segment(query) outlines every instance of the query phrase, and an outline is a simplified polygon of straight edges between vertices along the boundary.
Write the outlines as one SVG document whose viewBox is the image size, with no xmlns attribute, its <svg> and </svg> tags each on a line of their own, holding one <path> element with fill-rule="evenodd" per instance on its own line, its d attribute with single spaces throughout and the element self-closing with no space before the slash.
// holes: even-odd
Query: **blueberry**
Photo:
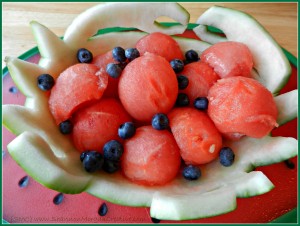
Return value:
<svg viewBox="0 0 300 226">
<path fill-rule="evenodd" d="M 196 180 L 201 177 L 201 172 L 199 168 L 192 165 L 187 165 L 189 166 L 186 166 L 183 170 L 182 174 L 185 179 L 190 180 Z"/>
<path fill-rule="evenodd" d="M 152 118 L 152 127 L 157 130 L 163 130 L 168 128 L 169 126 L 169 121 L 168 117 L 164 114 L 160 113 L 155 114 Z"/>
<path fill-rule="evenodd" d="M 187 95 L 183 93 L 179 93 L 176 100 L 176 106 L 181 107 L 188 106 L 189 104 L 189 99 Z"/>
<path fill-rule="evenodd" d="M 220 151 L 219 155 L 220 161 L 220 162 L 222 165 L 227 167 L 232 165 L 234 160 L 235 156 L 231 148 L 227 147 L 223 147 Z"/>
<path fill-rule="evenodd" d="M 140 57 L 140 55 L 139 51 L 135 48 L 130 48 L 125 50 L 125 55 L 128 60 L 131 61 L 139 57 Z"/>
<path fill-rule="evenodd" d="M 184 63 L 183 61 L 178 59 L 175 59 L 171 61 L 170 64 L 175 73 L 178 73 L 182 71 L 184 67 Z"/>
<path fill-rule="evenodd" d="M 177 75 L 178 86 L 180 90 L 182 90 L 186 88 L 187 88 L 187 87 L 189 83 L 189 81 L 187 77 L 183 75 L 179 75 L 178 77 Z"/>
<path fill-rule="evenodd" d="M 66 121 L 61 122 L 59 125 L 60 132 L 63 134 L 69 134 L 71 133 L 73 129 L 73 125 L 71 121 L 70 120 L 66 120 Z"/>
<path fill-rule="evenodd" d="M 106 68 L 106 72 L 112 77 L 114 78 L 118 78 L 121 74 L 122 73 L 122 69 L 118 64 L 110 63 L 109 63 Z"/>
<path fill-rule="evenodd" d="M 97 170 L 101 169 L 104 161 L 102 156 L 99 152 L 93 151 L 87 151 L 85 155 L 82 162 L 83 164 L 83 166 L 86 171 L 91 173 L 97 171 Z"/>
<path fill-rule="evenodd" d="M 43 74 L 39 76 L 38 76 L 37 80 L 38 86 L 41 90 L 46 91 L 50 90 L 54 85 L 55 82 L 54 79 L 51 75 L 47 74 Z"/>
<path fill-rule="evenodd" d="M 188 62 L 195 62 L 199 60 L 199 57 L 197 52 L 193 50 L 189 50 L 185 53 L 185 57 Z"/>
<path fill-rule="evenodd" d="M 80 156 L 80 159 L 82 163 L 86 155 L 89 151 L 84 151 L 86 152 L 82 152 Z"/>
<path fill-rule="evenodd" d="M 194 107 L 199 110 L 207 110 L 208 106 L 208 99 L 205 97 L 199 97 L 195 99 L 194 102 Z"/>
<path fill-rule="evenodd" d="M 131 122 L 127 122 L 121 125 L 120 126 L 118 130 L 118 134 L 120 138 L 124 139 L 128 139 L 132 137 L 133 136 L 134 136 L 136 130 L 134 124 Z"/>
<path fill-rule="evenodd" d="M 102 169 L 106 172 L 109 173 L 113 173 L 119 170 L 120 166 L 119 168 L 119 161 L 115 161 L 107 160 L 107 158 L 104 162 Z"/>
<path fill-rule="evenodd" d="M 92 53 L 88 50 L 84 48 L 82 48 L 78 50 L 77 54 L 77 58 L 78 62 L 83 63 L 91 63 L 93 59 L 93 57 Z"/>
<path fill-rule="evenodd" d="M 126 61 L 125 50 L 121 47 L 115 47 L 112 51 L 112 55 L 115 60 L 119 62 L 124 62 Z"/>
<path fill-rule="evenodd" d="M 104 145 L 103 150 L 104 159 L 114 161 L 119 161 L 123 153 L 123 148 L 122 144 L 118 141 L 114 140 L 111 140 Z"/>
</svg>

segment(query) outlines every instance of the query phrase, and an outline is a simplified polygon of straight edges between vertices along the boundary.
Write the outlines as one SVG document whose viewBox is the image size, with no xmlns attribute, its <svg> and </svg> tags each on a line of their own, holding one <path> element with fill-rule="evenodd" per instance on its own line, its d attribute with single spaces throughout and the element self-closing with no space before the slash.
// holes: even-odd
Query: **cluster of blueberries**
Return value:
<svg viewBox="0 0 300 226">
<path fill-rule="evenodd" d="M 86 171 L 91 173 L 101 169 L 108 173 L 112 173 L 116 172 L 119 168 L 120 162 L 121 157 L 124 151 L 122 144 L 116 140 L 111 140 L 104 145 L 103 150 L 103 155 L 96 151 L 85 151 L 80 155 L 80 159 L 83 164 L 83 166 Z M 131 122 L 126 122 L 119 126 L 118 133 L 119 137 L 123 139 L 128 139 L 132 137 L 135 133 L 135 125 Z"/>
<path fill-rule="evenodd" d="M 172 68 L 177 75 L 178 85 L 179 90 L 183 90 L 187 88 L 189 82 L 188 78 L 184 75 L 183 75 L 179 73 L 183 71 L 184 65 L 190 63 L 198 61 L 200 59 L 197 52 L 193 50 L 188 50 L 185 54 L 185 61 L 179 60 L 180 59 L 175 59 L 170 62 L 170 64 Z M 200 110 L 206 110 L 208 106 L 208 99 L 205 97 L 199 97 L 194 100 L 194 107 Z M 183 106 L 187 106 L 191 103 L 188 97 L 185 93 L 181 93 L 179 92 L 176 102 L 176 106 L 183 107 Z"/>
<path fill-rule="evenodd" d="M 106 72 L 109 73 L 107 74 L 114 78 L 118 78 L 121 74 L 126 65 L 126 61 L 128 60 L 129 62 L 139 57 L 140 55 L 139 51 L 135 48 L 131 48 L 127 49 L 126 50 L 121 47 L 115 47 L 112 51 L 112 55 L 114 59 L 115 60 L 120 63 L 109 63 L 106 68 Z"/>
</svg>

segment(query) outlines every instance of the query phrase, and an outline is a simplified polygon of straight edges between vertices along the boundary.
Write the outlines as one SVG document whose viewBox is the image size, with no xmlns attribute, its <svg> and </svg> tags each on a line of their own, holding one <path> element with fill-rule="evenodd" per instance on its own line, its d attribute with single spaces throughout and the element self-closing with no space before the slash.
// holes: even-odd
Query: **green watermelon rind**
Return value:
<svg viewBox="0 0 300 226">
<path fill-rule="evenodd" d="M 65 193 L 75 193 L 85 191 L 97 196 L 122 205 L 143 206 L 150 206 L 153 200 L 152 197 L 158 197 L 159 204 L 151 208 L 152 216 L 161 219 L 192 219 L 206 217 L 231 211 L 236 207 L 236 198 L 231 199 L 219 213 L 213 211 L 206 213 L 196 212 L 191 215 L 184 210 L 177 214 L 171 211 L 178 211 L 178 208 L 172 209 L 167 209 L 176 203 L 176 199 L 169 198 L 174 194 L 180 194 L 184 201 L 187 194 L 196 194 L 199 201 L 204 200 L 203 194 L 229 186 L 238 189 L 236 197 L 246 197 L 264 193 L 272 189 L 273 185 L 266 177 L 262 177 L 265 184 L 261 190 L 258 186 L 254 186 L 255 193 L 248 186 L 236 188 L 235 183 L 219 185 L 220 180 L 217 176 L 226 177 L 234 181 L 232 175 L 244 177 L 249 176 L 252 166 L 270 164 L 290 158 L 297 155 L 297 141 L 292 138 L 277 138 L 267 137 L 255 142 L 249 138 L 241 140 L 240 142 L 250 142 L 250 147 L 248 153 L 254 152 L 251 150 L 253 143 L 258 142 L 258 148 L 262 145 L 265 139 L 269 145 L 274 141 L 276 145 L 273 145 L 276 153 L 269 157 L 270 147 L 263 149 L 268 151 L 264 157 L 264 161 L 257 161 L 239 164 L 239 160 L 236 160 L 234 165 L 228 169 L 216 170 L 222 166 L 216 161 L 205 166 L 204 172 L 209 172 L 213 177 L 204 177 L 196 183 L 190 183 L 179 177 L 168 185 L 158 188 L 162 190 L 159 193 L 155 187 L 148 188 L 134 184 L 125 179 L 119 174 L 112 176 L 104 176 L 104 173 L 95 176 L 87 175 L 82 168 L 78 168 L 80 162 L 79 158 L 74 157 L 77 153 L 72 145 L 66 144 L 67 146 L 54 145 L 49 146 L 48 133 L 44 133 L 43 139 L 39 134 L 49 130 L 48 128 L 54 129 L 55 123 L 51 120 L 39 119 L 41 123 L 37 123 L 32 128 L 25 123 L 15 126 L 16 122 L 29 122 L 32 117 L 31 113 L 26 114 L 22 114 L 25 107 L 11 105 L 7 105 L 3 107 L 5 113 L 3 119 L 3 124 L 13 131 L 20 135 L 8 145 L 8 150 L 17 163 L 21 165 L 27 173 L 49 188 L 55 189 Z M 30 101 L 26 101 L 28 108 L 41 107 L 37 104 L 43 104 L 43 94 L 39 90 Z M 23 62 L 17 59 L 8 58 L 7 63 L 12 67 L 16 64 L 22 65 L 24 71 L 28 67 L 34 67 L 32 64 Z M 42 156 L 38 159 L 40 167 L 47 166 L 49 170 L 34 170 L 32 160 L 25 157 L 31 155 L 34 159 L 34 156 Z M 58 63 L 48 57 L 46 51 L 42 65 L 49 70 L 52 69 L 51 65 Z M 24 86 L 18 79 L 23 74 L 23 70 L 12 70 L 12 77 L 16 80 L 17 86 Z M 207 43 L 186 39 L 178 38 L 179 42 L 202 43 L 204 48 L 207 48 Z M 104 182 L 108 183 L 115 177 L 118 184 L 122 183 L 122 188 L 113 184 L 103 186 Z M 42 115 L 48 115 L 50 111 L 43 108 L 35 111 Z M 256 158 L 252 158 L 245 157 L 245 150 L 246 145 L 242 143 L 244 159 L 248 160 Z M 197 186 L 207 189 L 200 195 Z M 283 142 L 284 153 L 279 149 L 275 149 Z M 163 211 L 157 211 L 163 204 L 168 208 Z M 53 132 L 50 136 L 55 139 L 60 134 Z M 53 43 L 58 43 L 56 36 L 51 36 Z M 39 37 L 41 42 L 46 41 L 49 37 Z M 20 112 L 15 115 L 9 115 L 11 111 Z M 25 93 L 34 91 L 25 88 Z M 126 185 L 128 189 L 128 193 L 123 190 Z M 82 182 L 79 184 L 73 184 L 77 180 Z M 42 28 L 38 24 L 37 29 Z M 26 146 L 26 152 L 22 151 Z M 64 184 L 58 187 L 57 184 Z M 43 150 L 40 154 L 37 152 Z M 57 69 L 53 69 L 55 73 Z M 236 150 L 238 155 L 238 147 Z M 116 189 L 114 193 L 112 189 Z M 119 194 L 119 198 L 115 197 Z"/>
<path fill-rule="evenodd" d="M 179 34 L 183 33 L 186 28 L 190 18 L 189 12 L 180 5 L 180 4 L 172 2 L 158 3 L 145 3 L 134 2 L 130 3 L 113 3 L 98 5 L 88 9 L 76 17 L 66 30 L 64 37 L 65 43 L 71 48 L 78 49 L 78 46 L 84 46 L 88 39 L 96 34 L 99 29 L 107 27 L 112 27 L 116 26 L 123 27 L 134 27 L 139 29 L 139 30 L 151 33 L 154 32 L 162 32 L 169 35 Z M 181 24 L 170 27 L 164 26 L 156 21 L 156 19 L 161 16 L 168 16 Z M 112 17 L 112 15 L 118 15 L 118 17 Z M 147 11 L 142 9 L 147 8 Z"/>
</svg>

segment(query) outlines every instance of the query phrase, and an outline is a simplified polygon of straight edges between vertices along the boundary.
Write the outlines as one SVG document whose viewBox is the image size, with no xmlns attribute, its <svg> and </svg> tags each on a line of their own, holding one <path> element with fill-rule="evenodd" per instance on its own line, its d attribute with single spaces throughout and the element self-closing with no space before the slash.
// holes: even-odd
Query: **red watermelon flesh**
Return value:
<svg viewBox="0 0 300 226">
<path fill-rule="evenodd" d="M 56 79 L 55 84 L 51 90 L 51 93 L 49 99 L 49 107 L 52 114 L 57 124 L 70 118 L 75 111 L 83 105 L 87 104 L 88 102 L 97 100 L 101 98 L 105 89 L 106 89 L 108 81 L 108 77 L 104 72 L 99 71 L 98 67 L 92 64 L 84 64 L 80 63 L 72 66 L 68 68 L 60 74 L 60 76 Z"/>
<path fill-rule="evenodd" d="M 208 109 L 208 115 L 213 121 L 220 132 L 233 139 L 237 139 L 244 135 L 256 138 L 260 138 L 267 135 L 273 128 L 279 126 L 276 122 L 278 111 L 272 93 L 257 81 L 251 78 L 238 76 L 236 77 L 231 77 L 218 80 L 211 88 L 208 95 L 209 102 Z"/>
<path fill-rule="evenodd" d="M 174 105 L 178 94 L 178 84 L 175 72 L 173 70 L 168 62 L 163 57 L 148 53 L 130 62 L 123 71 L 119 81 L 119 97 L 126 111 L 136 120 L 150 122 L 153 116 L 157 113 L 168 113 Z"/>
<path fill-rule="evenodd" d="M 253 60 L 252 55 L 249 49 L 245 44 L 231 41 L 221 42 L 215 44 L 208 48 L 202 53 L 200 57 L 201 61 L 209 64 L 221 78 L 236 76 L 240 76 L 251 77 L 251 70 L 253 66 Z"/>
<path fill-rule="evenodd" d="M 198 97 L 207 97 L 210 87 L 220 78 L 208 64 L 199 61 L 197 62 L 191 63 L 184 66 L 184 70 L 179 74 L 185 76 L 188 78 L 189 82 L 188 86 L 183 90 L 179 91 L 188 95 L 190 101 L 190 105 L 192 105 L 194 100 Z"/>
<path fill-rule="evenodd" d="M 102 149 L 105 143 L 111 140 L 117 140 L 122 141 L 118 135 L 118 129 L 121 124 L 131 121 L 131 118 L 118 100 L 111 98 L 100 98 L 102 99 L 86 107 L 79 110 L 74 114 L 73 123 L 73 130 L 72 137 L 76 148 L 81 152 L 89 150 L 95 150 L 102 153 Z"/>
<path fill-rule="evenodd" d="M 175 178 L 178 173 L 180 167 L 181 161 L 179 149 L 171 133 L 166 130 L 160 131 L 148 126 L 138 127 L 134 136 L 124 142 L 124 152 L 122 156 L 121 165 L 122 170 L 125 176 L 136 183 L 147 185 L 163 185 Z"/>
<path fill-rule="evenodd" d="M 184 57 L 181 51 L 180 47 L 176 41 L 170 36 L 159 32 L 155 32 L 148 35 L 142 38 L 137 42 L 136 47 L 139 51 L 141 55 L 143 55 L 147 52 L 164 57 L 167 61 L 170 61 L 174 59 L 179 59 L 183 61 Z"/>
<path fill-rule="evenodd" d="M 198 110 L 193 108 L 176 108 L 171 111 L 168 115 L 170 123 L 170 127 L 176 141 L 180 149 L 181 156 L 186 163 L 187 164 L 192 164 L 196 165 L 203 164 L 210 162 L 218 157 L 219 152 L 222 146 L 222 139 L 221 135 L 207 114 Z"/>
<path fill-rule="evenodd" d="M 109 97 L 118 98 L 118 84 L 119 78 L 113 78 L 106 73 L 106 68 L 107 64 L 112 63 L 118 63 L 118 62 L 114 60 L 112 55 L 112 51 L 109 51 L 109 52 L 97 56 L 93 58 L 92 64 L 94 64 L 102 71 L 108 76 L 108 84 L 106 89 L 103 94 L 103 97 Z"/>
<path fill-rule="evenodd" d="M 10 133 L 4 128 L 3 133 L 3 205 L 3 218 L 12 223 L 120 223 L 152 223 L 149 213 L 149 208 L 141 208 L 121 206 L 113 204 L 84 193 L 76 195 L 65 195 L 63 202 L 59 205 L 54 205 L 52 201 L 58 192 L 45 188 L 30 178 L 28 186 L 23 188 L 18 187 L 18 182 L 26 174 L 15 162 L 6 151 L 6 146 L 15 136 Z M 271 191 L 265 194 L 255 197 L 237 200 L 237 209 L 229 213 L 204 219 L 183 221 L 160 221 L 163 223 L 174 223 L 178 222 L 183 223 L 265 223 L 269 222 L 291 210 L 297 206 L 297 156 L 290 160 L 296 167 L 292 169 L 287 168 L 284 163 L 280 163 L 257 168 L 257 170 L 263 171 L 274 184 L 275 188 Z M 3 104 L 24 104 L 25 97 L 19 92 L 14 93 L 9 91 L 10 88 L 15 86 L 9 74 L 3 78 Z M 292 121 L 274 130 L 273 134 L 276 136 L 288 136 L 297 138 L 297 119 Z M 297 68 L 292 67 L 292 75 L 287 85 L 282 92 L 285 92 L 297 88 Z M 107 202 L 108 210 L 107 216 L 100 217 L 98 213 L 98 209 L 103 202 Z M 39 58 L 39 54 L 27 60 L 30 62 L 38 63 Z M 189 31 L 184 34 L 196 39 L 196 37 L 193 32 Z"/>
</svg>

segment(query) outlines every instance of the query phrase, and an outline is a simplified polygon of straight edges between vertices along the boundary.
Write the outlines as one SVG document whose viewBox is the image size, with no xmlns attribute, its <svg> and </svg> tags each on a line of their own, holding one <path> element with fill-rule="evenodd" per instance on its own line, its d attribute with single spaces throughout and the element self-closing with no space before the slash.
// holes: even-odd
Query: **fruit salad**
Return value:
<svg viewBox="0 0 300 226">
<path fill-rule="evenodd" d="M 151 217 L 159 219 L 180 220 L 203 218 L 233 211 L 237 205 L 237 198 L 254 196 L 266 193 L 274 187 L 271 181 L 260 171 L 251 171 L 256 167 L 280 162 L 297 155 L 297 140 L 289 137 L 273 137 L 269 135 L 273 129 L 297 117 L 297 89 L 281 95 L 277 94 L 286 83 L 291 73 L 291 67 L 280 47 L 255 19 L 242 12 L 227 8 L 214 6 L 201 15 L 194 30 L 199 40 L 175 36 L 186 31 L 189 20 L 189 13 L 177 3 L 152 4 L 148 3 L 112 3 L 94 7 L 80 14 L 67 29 L 62 40 L 48 29 L 37 22 L 30 23 L 42 57 L 38 65 L 8 57 L 6 62 L 13 79 L 26 98 L 25 106 L 3 105 L 3 124 L 17 136 L 8 146 L 9 153 L 19 165 L 34 179 L 47 187 L 60 192 L 72 194 L 85 192 L 118 204 L 132 206 L 150 206 Z M 99 28 L 116 27 L 134 27 L 139 31 L 114 32 L 95 36 Z M 154 20 L 161 15 L 169 15 L 181 24 L 166 28 Z M 224 36 L 210 32 L 206 28 L 211 25 L 223 31 Z M 137 12 L 140 7 L 147 7 L 147 14 Z M 112 20 L 110 15 L 123 15 Z M 257 42 L 264 43 L 258 47 Z"/>
</svg>

